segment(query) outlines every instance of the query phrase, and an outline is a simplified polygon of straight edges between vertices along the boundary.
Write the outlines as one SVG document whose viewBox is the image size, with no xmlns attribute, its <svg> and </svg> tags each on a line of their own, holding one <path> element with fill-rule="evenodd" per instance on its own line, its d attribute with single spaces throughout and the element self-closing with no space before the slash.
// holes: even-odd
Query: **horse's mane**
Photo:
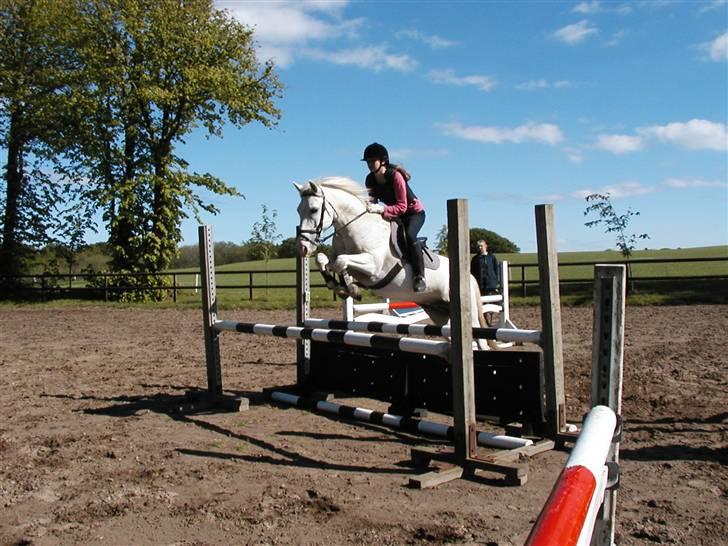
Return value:
<svg viewBox="0 0 728 546">
<path fill-rule="evenodd" d="M 351 179 L 344 177 L 324 177 L 319 179 L 310 181 L 324 188 L 338 189 L 354 196 L 363 202 L 368 201 L 368 194 L 365 188 Z"/>
</svg>

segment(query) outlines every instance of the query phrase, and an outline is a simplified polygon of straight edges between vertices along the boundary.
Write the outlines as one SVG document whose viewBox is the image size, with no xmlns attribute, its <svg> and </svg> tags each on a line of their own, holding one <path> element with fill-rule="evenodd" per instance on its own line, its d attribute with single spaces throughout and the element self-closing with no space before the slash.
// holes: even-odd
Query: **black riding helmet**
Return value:
<svg viewBox="0 0 728 546">
<path fill-rule="evenodd" d="M 365 148 L 363 156 L 362 161 L 375 160 L 379 160 L 385 163 L 389 163 L 389 157 L 387 149 L 382 145 L 378 143 L 374 142 Z"/>
</svg>

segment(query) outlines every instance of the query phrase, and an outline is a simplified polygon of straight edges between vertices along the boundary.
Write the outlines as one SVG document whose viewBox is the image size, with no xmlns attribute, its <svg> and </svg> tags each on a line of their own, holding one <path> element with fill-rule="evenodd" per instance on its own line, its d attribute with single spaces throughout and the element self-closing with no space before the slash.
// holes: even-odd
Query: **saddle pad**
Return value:
<svg viewBox="0 0 728 546">
<path fill-rule="evenodd" d="M 395 256 L 403 262 L 405 261 L 404 249 L 406 244 L 406 237 L 403 224 L 397 219 L 390 220 L 390 249 Z M 426 269 L 437 270 L 440 265 L 440 259 L 439 255 L 433 252 L 426 246 L 426 243 L 423 239 L 423 251 L 424 265 Z"/>
</svg>

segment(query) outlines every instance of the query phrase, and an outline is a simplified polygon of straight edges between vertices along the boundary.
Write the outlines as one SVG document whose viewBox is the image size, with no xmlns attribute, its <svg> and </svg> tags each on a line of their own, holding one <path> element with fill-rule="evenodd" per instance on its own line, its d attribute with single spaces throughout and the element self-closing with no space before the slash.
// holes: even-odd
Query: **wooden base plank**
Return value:
<svg viewBox="0 0 728 546">
<path fill-rule="evenodd" d="M 476 470 L 488 471 L 503 474 L 507 483 L 515 485 L 525 484 L 527 480 L 528 468 L 527 458 L 520 453 L 521 448 L 514 450 L 505 450 L 492 455 L 470 457 L 463 461 L 458 461 L 453 449 L 443 450 L 422 447 L 411 449 L 412 460 L 419 467 L 424 466 L 422 462 L 435 460 L 455 465 L 461 469 L 461 475 L 474 474 Z M 428 477 L 428 481 L 436 479 Z"/>
<path fill-rule="evenodd" d="M 463 476 L 464 468 L 459 466 L 455 466 L 446 469 L 431 471 L 416 477 L 409 478 L 409 486 L 419 489 L 431 488 L 460 478 Z"/>
<path fill-rule="evenodd" d="M 218 410 L 233 412 L 240 412 L 249 410 L 250 399 L 244 397 L 229 395 L 210 395 L 203 391 L 191 391 L 186 393 L 185 400 L 173 408 L 173 413 L 183 414 L 198 413 L 207 411 Z"/>
</svg>

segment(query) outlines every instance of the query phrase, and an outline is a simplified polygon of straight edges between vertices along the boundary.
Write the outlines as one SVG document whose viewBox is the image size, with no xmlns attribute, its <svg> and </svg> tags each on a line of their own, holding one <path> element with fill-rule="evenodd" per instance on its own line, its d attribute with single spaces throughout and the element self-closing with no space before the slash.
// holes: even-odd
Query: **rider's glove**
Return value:
<svg viewBox="0 0 728 546">
<path fill-rule="evenodd" d="M 376 203 L 371 203 L 367 204 L 367 212 L 377 214 L 382 214 L 384 211 L 384 205 Z"/>
</svg>

